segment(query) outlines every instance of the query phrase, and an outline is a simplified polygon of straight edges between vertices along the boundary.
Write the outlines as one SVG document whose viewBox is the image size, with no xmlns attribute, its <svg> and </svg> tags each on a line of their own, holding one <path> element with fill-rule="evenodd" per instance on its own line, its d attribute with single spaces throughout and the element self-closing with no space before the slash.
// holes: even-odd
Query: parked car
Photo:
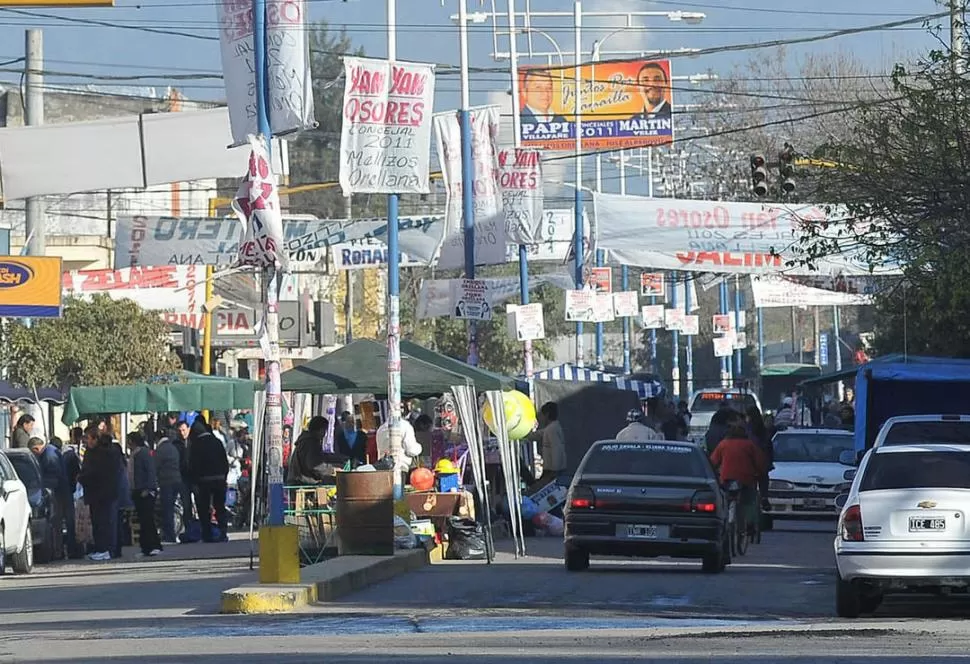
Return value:
<svg viewBox="0 0 970 664">
<path fill-rule="evenodd" d="M 31 511 L 27 494 L 27 490 L 4 451 L 0 451 L 0 574 L 4 574 L 10 565 L 16 573 L 31 573 L 34 564 L 33 543 L 30 527 Z"/>
<path fill-rule="evenodd" d="M 880 429 L 874 442 L 874 447 L 901 444 L 907 445 L 929 443 L 970 444 L 970 415 L 942 414 L 938 415 L 917 415 L 899 416 L 888 419 Z"/>
<path fill-rule="evenodd" d="M 60 509 L 51 490 L 44 485 L 41 467 L 33 452 L 28 449 L 9 449 L 7 454 L 18 475 L 26 488 L 31 511 L 31 528 L 35 561 L 42 564 L 64 557 L 64 535 Z"/>
<path fill-rule="evenodd" d="M 854 618 L 876 610 L 886 594 L 910 592 L 948 593 L 953 590 L 966 592 L 970 585 L 970 445 L 936 444 L 895 445 L 874 446 L 864 457 L 848 494 L 839 497 L 839 503 L 843 504 L 834 545 L 838 572 L 836 587 L 836 607 L 839 617 Z"/>
<path fill-rule="evenodd" d="M 854 438 L 852 432 L 835 429 L 787 429 L 776 434 L 772 441 L 774 456 L 774 469 L 770 472 L 768 497 L 772 518 L 810 518 L 825 517 L 836 519 L 840 511 L 835 507 L 835 498 L 839 495 L 848 492 L 855 469 L 840 462 L 843 452 L 854 450 Z"/>
<path fill-rule="evenodd" d="M 706 454 L 699 446 L 686 442 L 633 442 L 601 441 L 592 445 L 579 465 L 568 492 L 564 513 L 565 567 L 572 572 L 589 568 L 590 555 L 642 557 L 700 558 L 705 572 L 722 572 L 730 561 L 727 520 L 727 502 Z"/>
</svg>

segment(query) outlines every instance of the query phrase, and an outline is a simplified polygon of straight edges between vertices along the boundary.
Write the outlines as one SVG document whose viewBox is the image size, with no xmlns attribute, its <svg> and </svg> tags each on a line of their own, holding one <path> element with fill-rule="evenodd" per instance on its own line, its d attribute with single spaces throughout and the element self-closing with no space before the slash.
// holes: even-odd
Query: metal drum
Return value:
<svg viewBox="0 0 970 664">
<path fill-rule="evenodd" d="M 394 513 L 393 480 L 391 471 L 336 472 L 336 521 L 339 555 L 376 555 L 389 556 L 394 555 Z"/>
</svg>

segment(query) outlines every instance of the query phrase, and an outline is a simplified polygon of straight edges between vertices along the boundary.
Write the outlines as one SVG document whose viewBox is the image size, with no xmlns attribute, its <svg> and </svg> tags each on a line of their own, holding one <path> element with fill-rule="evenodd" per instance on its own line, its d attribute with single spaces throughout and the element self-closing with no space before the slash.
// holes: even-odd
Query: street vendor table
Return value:
<svg viewBox="0 0 970 664">
<path fill-rule="evenodd" d="M 475 505 L 473 497 L 469 491 L 444 493 L 436 492 L 415 492 L 406 494 L 405 498 L 409 507 L 418 519 L 431 519 L 438 531 L 443 530 L 448 518 L 452 516 L 461 516 L 475 520 Z"/>
<path fill-rule="evenodd" d="M 299 546 L 301 561 L 304 565 L 310 565 L 321 561 L 327 554 L 328 549 L 334 548 L 336 531 L 334 524 L 335 511 L 330 503 L 327 493 L 333 486 L 286 486 L 285 523 L 298 526 L 299 535 Z"/>
</svg>

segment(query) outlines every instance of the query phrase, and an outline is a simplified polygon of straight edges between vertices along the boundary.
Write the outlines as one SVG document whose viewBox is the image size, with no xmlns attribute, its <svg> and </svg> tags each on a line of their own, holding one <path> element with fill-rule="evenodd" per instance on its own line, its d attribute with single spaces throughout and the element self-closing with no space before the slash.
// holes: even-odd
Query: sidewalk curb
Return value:
<svg viewBox="0 0 970 664">
<path fill-rule="evenodd" d="M 305 583 L 289 585 L 268 585 L 252 584 L 223 591 L 221 597 L 221 614 L 269 614 L 290 613 L 318 602 L 332 601 L 356 591 L 431 564 L 431 558 L 427 549 L 400 551 L 392 557 L 362 556 L 349 556 L 309 566 L 300 571 Z"/>
</svg>

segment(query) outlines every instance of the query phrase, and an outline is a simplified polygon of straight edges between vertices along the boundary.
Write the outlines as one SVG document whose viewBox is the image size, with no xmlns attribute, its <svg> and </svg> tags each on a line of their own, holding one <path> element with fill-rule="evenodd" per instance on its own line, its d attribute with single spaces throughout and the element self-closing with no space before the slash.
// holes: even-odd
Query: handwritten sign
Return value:
<svg viewBox="0 0 970 664">
<path fill-rule="evenodd" d="M 266 0 L 267 84 L 269 88 L 269 117 L 272 134 L 277 135 L 314 127 L 315 123 L 306 20 L 306 0 Z M 220 29 L 220 43 L 226 94 L 234 145 L 246 144 L 249 135 L 258 135 L 255 56 L 253 42 L 253 6 L 251 0 L 222 0 L 217 3 Z"/>
<path fill-rule="evenodd" d="M 355 193 L 429 193 L 430 133 L 435 81 L 433 65 L 362 58 L 344 56 L 345 84 L 340 152 L 339 181 L 345 197 Z"/>
<path fill-rule="evenodd" d="M 505 264 L 507 254 L 507 235 L 496 140 L 499 128 L 499 109 L 495 106 L 488 106 L 470 110 L 472 151 L 474 179 L 471 185 L 474 191 L 475 265 Z M 445 239 L 438 260 L 438 269 L 452 269 L 464 266 L 465 239 L 462 197 L 463 179 L 461 159 L 460 127 L 457 112 L 435 114 L 433 118 L 443 181 L 447 191 Z"/>
<path fill-rule="evenodd" d="M 499 151 L 500 181 L 507 234 L 510 243 L 528 245 L 538 242 L 543 221 L 543 198 L 541 164 L 541 153 L 537 150 L 514 149 Z"/>
</svg>

